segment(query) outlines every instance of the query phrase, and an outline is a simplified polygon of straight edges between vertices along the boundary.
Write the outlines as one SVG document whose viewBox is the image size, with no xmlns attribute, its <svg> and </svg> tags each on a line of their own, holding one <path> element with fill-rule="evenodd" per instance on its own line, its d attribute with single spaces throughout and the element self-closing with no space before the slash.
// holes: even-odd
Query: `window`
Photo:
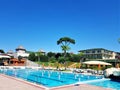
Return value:
<svg viewBox="0 0 120 90">
<path fill-rule="evenodd" d="M 86 51 L 86 53 L 91 53 L 88 51 Z"/>
<path fill-rule="evenodd" d="M 92 53 L 95 53 L 95 50 L 93 50 Z"/>
<path fill-rule="evenodd" d="M 101 53 L 101 50 L 97 50 L 97 53 Z"/>
</svg>

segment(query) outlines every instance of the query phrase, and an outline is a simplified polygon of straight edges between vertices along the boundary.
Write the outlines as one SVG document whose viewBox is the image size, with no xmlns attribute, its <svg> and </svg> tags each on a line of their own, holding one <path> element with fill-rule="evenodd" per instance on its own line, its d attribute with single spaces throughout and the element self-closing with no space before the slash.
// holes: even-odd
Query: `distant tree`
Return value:
<svg viewBox="0 0 120 90">
<path fill-rule="evenodd" d="M 47 56 L 51 58 L 51 57 L 55 57 L 55 53 L 51 52 L 49 52 L 48 51 Z"/>
<path fill-rule="evenodd" d="M 5 53 L 4 50 L 0 49 L 0 53 Z"/>
<path fill-rule="evenodd" d="M 78 52 L 78 55 L 80 59 L 80 63 L 81 63 L 85 60 L 84 53 L 80 52 L 79 54 Z"/>
<path fill-rule="evenodd" d="M 54 63 L 56 62 L 56 58 L 55 57 L 51 57 L 49 60 L 49 62 Z"/>
<path fill-rule="evenodd" d="M 29 57 L 27 58 L 32 61 L 36 61 L 36 58 L 35 53 L 30 53 Z"/>
<path fill-rule="evenodd" d="M 35 53 L 37 57 L 38 55 L 39 57 L 43 55 L 41 51 L 40 53 L 39 51 Z"/>
<path fill-rule="evenodd" d="M 36 58 L 37 56 L 37 61 L 39 62 L 43 61 L 42 58 L 44 58 L 45 54 L 43 52 L 39 51 L 35 53 Z M 46 60 L 45 59 L 45 61 L 46 61 Z"/>
<path fill-rule="evenodd" d="M 64 57 L 59 57 L 58 60 L 58 62 L 63 64 L 64 62 L 65 64 L 65 60 Z"/>
<path fill-rule="evenodd" d="M 40 61 L 43 62 L 48 62 L 48 56 L 42 55 L 41 54 Z"/>
<path fill-rule="evenodd" d="M 76 54 L 74 54 L 70 57 L 70 61 L 75 62 L 79 62 L 80 60 L 80 56 Z"/>
<path fill-rule="evenodd" d="M 66 53 L 66 57 L 69 57 L 67 58 L 71 57 L 71 54 L 70 53 Z"/>
<path fill-rule="evenodd" d="M 58 61 L 58 58 L 62 56 L 61 53 L 57 53 L 56 55 L 55 53 L 55 57 Z"/>
</svg>

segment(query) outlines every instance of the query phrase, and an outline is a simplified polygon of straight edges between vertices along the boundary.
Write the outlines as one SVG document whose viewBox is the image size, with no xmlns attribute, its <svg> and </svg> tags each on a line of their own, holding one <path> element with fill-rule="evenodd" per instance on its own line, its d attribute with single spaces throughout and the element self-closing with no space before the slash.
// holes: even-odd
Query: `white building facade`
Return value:
<svg viewBox="0 0 120 90">
<path fill-rule="evenodd" d="M 10 50 L 6 53 L 10 56 L 15 57 L 13 58 L 18 58 L 20 56 L 25 58 L 29 57 L 29 53 L 27 53 L 25 48 L 22 46 L 18 46 L 15 50 L 17 51 L 13 52 L 14 51 Z"/>
<path fill-rule="evenodd" d="M 102 60 L 109 59 L 115 59 L 115 58 L 117 54 L 116 52 L 109 50 L 101 48 L 95 48 L 91 49 L 81 50 L 78 52 L 82 52 L 87 59 L 104 59 Z"/>
<path fill-rule="evenodd" d="M 18 46 L 20 47 L 16 48 L 16 53 L 17 57 L 21 56 L 24 57 L 28 57 L 29 55 L 29 53 L 26 53 L 26 49 L 22 46 Z"/>
</svg>

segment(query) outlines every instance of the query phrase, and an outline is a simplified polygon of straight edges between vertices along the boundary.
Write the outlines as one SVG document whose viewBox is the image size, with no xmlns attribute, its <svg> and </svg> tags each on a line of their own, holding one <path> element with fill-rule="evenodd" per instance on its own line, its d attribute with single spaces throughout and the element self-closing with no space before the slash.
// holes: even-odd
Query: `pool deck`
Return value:
<svg viewBox="0 0 120 90">
<path fill-rule="evenodd" d="M 78 86 L 72 85 L 64 86 L 53 88 L 49 88 L 51 89 L 47 88 L 43 87 L 43 86 L 31 83 L 23 80 L 8 76 L 1 74 L 0 75 L 0 90 L 113 90 L 108 88 L 109 89 L 107 89 L 100 87 L 89 85 L 85 84 L 77 85 Z"/>
</svg>

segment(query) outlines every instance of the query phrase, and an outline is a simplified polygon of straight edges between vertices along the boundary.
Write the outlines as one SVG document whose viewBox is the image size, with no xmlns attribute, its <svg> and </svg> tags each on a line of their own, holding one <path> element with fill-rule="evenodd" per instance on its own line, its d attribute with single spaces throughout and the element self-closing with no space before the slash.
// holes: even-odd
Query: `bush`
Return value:
<svg viewBox="0 0 120 90">
<path fill-rule="evenodd" d="M 40 56 L 40 61 L 43 62 L 48 62 L 48 57 L 43 55 Z"/>
<path fill-rule="evenodd" d="M 30 53 L 29 57 L 27 58 L 32 61 L 37 61 L 37 56 L 36 58 L 35 53 Z"/>
<path fill-rule="evenodd" d="M 54 63 L 56 62 L 56 58 L 55 57 L 51 57 L 49 60 L 49 62 Z"/>
<path fill-rule="evenodd" d="M 58 60 L 58 62 L 63 64 L 64 62 L 65 64 L 65 58 L 63 57 L 59 57 Z"/>
</svg>

